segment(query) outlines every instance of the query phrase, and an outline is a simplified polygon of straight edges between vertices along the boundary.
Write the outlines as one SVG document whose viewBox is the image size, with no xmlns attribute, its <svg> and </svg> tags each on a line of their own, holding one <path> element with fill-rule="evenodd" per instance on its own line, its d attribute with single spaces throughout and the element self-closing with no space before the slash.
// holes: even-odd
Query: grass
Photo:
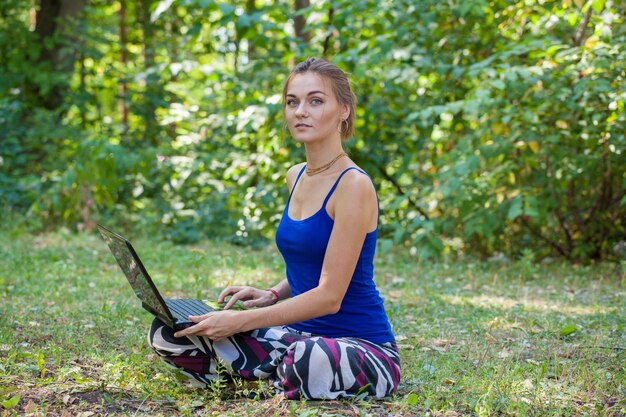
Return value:
<svg viewBox="0 0 626 417">
<path fill-rule="evenodd" d="M 294 402 L 278 397 L 262 400 L 248 400 L 244 394 L 264 387 L 263 383 L 247 382 L 200 391 L 181 381 L 150 351 L 144 339 L 152 316 L 142 310 L 103 242 L 95 235 L 75 235 L 65 231 L 36 235 L 4 229 L 0 234 L 0 415 L 88 416 L 92 415 L 271 416 L 479 416 L 501 415 L 564 416 L 625 416 L 626 410 L 626 282 L 623 265 L 607 264 L 584 266 L 555 263 L 465 261 L 422 263 L 401 250 L 378 254 L 377 277 L 400 346 L 404 377 L 397 395 L 384 401 L 359 400 Z M 216 297 L 219 288 L 235 282 L 267 287 L 283 277 L 282 260 L 273 246 L 256 250 L 207 241 L 193 246 L 178 246 L 155 239 L 136 237 L 134 243 L 160 288 L 171 290 L 167 296 Z"/>
</svg>

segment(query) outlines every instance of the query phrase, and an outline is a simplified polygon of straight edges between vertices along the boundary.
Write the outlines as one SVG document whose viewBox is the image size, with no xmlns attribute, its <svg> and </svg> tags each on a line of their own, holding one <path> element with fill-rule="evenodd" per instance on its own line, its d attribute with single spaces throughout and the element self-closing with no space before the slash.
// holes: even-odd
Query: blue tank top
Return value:
<svg viewBox="0 0 626 417">
<path fill-rule="evenodd" d="M 374 269 L 373 262 L 376 246 L 378 228 L 366 235 L 355 270 L 339 310 L 337 313 L 320 317 L 290 325 L 297 330 L 328 337 L 358 337 L 378 344 L 395 341 L 385 310 L 383 302 L 374 283 Z M 353 167 L 348 168 L 342 172 L 330 190 L 321 207 L 316 213 L 302 220 L 293 220 L 288 215 L 290 200 L 298 182 L 305 169 L 303 166 L 293 186 L 276 233 L 276 244 L 285 261 L 286 267 L 286 274 L 292 297 L 296 296 L 317 287 L 319 283 L 324 257 L 334 223 L 326 210 L 326 204 L 343 176 L 348 171 L 354 169 L 366 175 L 363 171 Z"/>
</svg>

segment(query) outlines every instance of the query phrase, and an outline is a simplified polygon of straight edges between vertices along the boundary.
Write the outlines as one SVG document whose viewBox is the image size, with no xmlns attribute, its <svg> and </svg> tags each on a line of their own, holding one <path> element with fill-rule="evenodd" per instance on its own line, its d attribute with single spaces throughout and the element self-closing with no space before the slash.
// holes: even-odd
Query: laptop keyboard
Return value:
<svg viewBox="0 0 626 417">
<path fill-rule="evenodd" d="M 164 299 L 165 302 L 168 308 L 174 316 L 178 316 L 180 318 L 187 319 L 190 314 L 196 316 L 205 314 L 213 310 L 200 301 L 195 299 Z"/>
</svg>

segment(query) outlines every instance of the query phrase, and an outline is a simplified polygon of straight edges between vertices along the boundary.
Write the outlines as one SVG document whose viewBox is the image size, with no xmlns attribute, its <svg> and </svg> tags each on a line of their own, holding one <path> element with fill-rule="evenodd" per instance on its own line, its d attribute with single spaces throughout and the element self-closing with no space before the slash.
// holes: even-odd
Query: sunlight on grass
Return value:
<svg viewBox="0 0 626 417">
<path fill-rule="evenodd" d="M 482 307 L 495 307 L 499 309 L 508 310 L 521 307 L 527 310 L 541 312 L 549 311 L 557 313 L 564 313 L 580 315 L 591 314 L 605 314 L 617 312 L 617 307 L 605 307 L 593 305 L 592 306 L 580 305 L 570 305 L 559 302 L 536 299 L 515 299 L 501 296 L 489 295 L 462 296 L 452 295 L 443 295 L 442 298 L 445 302 L 456 305 L 470 305 Z"/>
</svg>

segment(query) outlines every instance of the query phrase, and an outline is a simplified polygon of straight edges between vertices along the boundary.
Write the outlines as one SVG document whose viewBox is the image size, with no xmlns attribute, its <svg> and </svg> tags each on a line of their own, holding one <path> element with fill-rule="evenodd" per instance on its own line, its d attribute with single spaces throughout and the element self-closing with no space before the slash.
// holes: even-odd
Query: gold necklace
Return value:
<svg viewBox="0 0 626 417">
<path fill-rule="evenodd" d="M 318 174 L 327 170 L 331 168 L 335 163 L 337 161 L 341 158 L 345 156 L 348 156 L 346 152 L 341 152 L 341 153 L 328 163 L 320 167 L 316 168 L 309 168 L 307 164 L 307 166 L 306 171 L 307 175 L 312 176 Z"/>
</svg>

